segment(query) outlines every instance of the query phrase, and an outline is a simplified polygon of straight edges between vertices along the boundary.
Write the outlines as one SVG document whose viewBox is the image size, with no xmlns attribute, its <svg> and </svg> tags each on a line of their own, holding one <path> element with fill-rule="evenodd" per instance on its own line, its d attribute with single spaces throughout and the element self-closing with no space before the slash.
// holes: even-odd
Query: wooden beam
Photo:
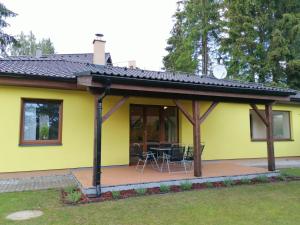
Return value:
<svg viewBox="0 0 300 225">
<path fill-rule="evenodd" d="M 250 105 L 252 108 L 256 113 L 265 125 L 266 126 L 268 126 L 268 121 L 267 120 L 261 113 L 255 104 L 250 104 Z"/>
<path fill-rule="evenodd" d="M 202 175 L 201 156 L 201 145 L 200 126 L 199 116 L 200 106 L 200 102 L 196 100 L 193 100 L 192 102 L 193 114 L 194 121 L 195 121 L 193 125 L 193 139 L 194 157 L 194 176 L 197 177 L 201 177 Z"/>
<path fill-rule="evenodd" d="M 27 87 L 44 88 L 54 89 L 73 90 L 85 90 L 86 88 L 81 87 L 77 86 L 76 82 L 57 81 L 45 80 L 37 80 L 25 78 L 21 78 L 1 77 L 0 75 L 0 85 L 17 86 Z"/>
<path fill-rule="evenodd" d="M 179 101 L 180 100 L 173 100 L 174 103 L 180 110 L 191 123 L 193 124 L 195 123 L 195 119 L 187 112 Z"/>
<path fill-rule="evenodd" d="M 110 116 L 124 104 L 129 97 L 127 96 L 125 96 L 117 102 L 102 118 L 102 123 L 106 121 Z"/>
<path fill-rule="evenodd" d="M 208 116 L 218 104 L 218 102 L 213 102 L 209 107 L 205 113 L 199 118 L 200 122 L 200 124 L 202 124 Z"/>
<path fill-rule="evenodd" d="M 274 149 L 273 130 L 273 125 L 272 108 L 272 104 L 266 104 L 265 107 L 265 111 L 267 123 L 268 124 L 266 127 L 267 146 L 268 158 L 268 170 L 270 171 L 274 171 L 275 169 L 275 162 Z"/>
</svg>

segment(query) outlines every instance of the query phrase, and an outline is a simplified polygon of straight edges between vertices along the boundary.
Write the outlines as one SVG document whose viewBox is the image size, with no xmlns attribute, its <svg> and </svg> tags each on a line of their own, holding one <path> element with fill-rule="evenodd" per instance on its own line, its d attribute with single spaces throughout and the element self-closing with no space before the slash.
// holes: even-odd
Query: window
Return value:
<svg viewBox="0 0 300 225">
<path fill-rule="evenodd" d="M 291 138 L 290 125 L 290 113 L 287 111 L 273 111 L 273 134 L 274 140 L 290 140 Z M 264 124 L 255 112 L 254 110 L 250 110 L 250 118 L 251 136 L 252 140 L 266 140 L 266 128 Z M 261 110 L 260 110 L 263 116 L 265 111 Z"/>
<path fill-rule="evenodd" d="M 26 99 L 22 99 L 21 125 L 21 129 L 20 142 L 21 145 L 44 145 L 61 144 L 62 126 L 62 101 L 56 100 L 44 100 Z"/>
</svg>

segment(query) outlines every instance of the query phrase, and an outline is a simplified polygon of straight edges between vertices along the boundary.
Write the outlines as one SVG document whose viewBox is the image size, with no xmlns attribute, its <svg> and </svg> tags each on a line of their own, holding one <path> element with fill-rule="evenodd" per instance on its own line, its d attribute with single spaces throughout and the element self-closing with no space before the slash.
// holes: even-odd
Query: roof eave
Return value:
<svg viewBox="0 0 300 225">
<path fill-rule="evenodd" d="M 292 91 L 284 91 L 265 90 L 261 90 L 249 88 L 243 88 L 233 87 L 221 86 L 202 84 L 177 82 L 171 81 L 167 81 L 148 79 L 144 79 L 129 77 L 123 77 L 111 75 L 103 74 L 95 74 L 90 71 L 86 71 L 78 75 L 81 76 L 91 75 L 95 81 L 103 81 L 109 79 L 113 82 L 118 82 L 126 84 L 133 84 L 149 86 L 173 87 L 193 89 L 197 89 L 202 88 L 200 89 L 209 91 L 228 92 L 237 93 L 260 94 L 264 95 L 285 96 L 289 96 L 294 95 L 297 93 Z"/>
</svg>

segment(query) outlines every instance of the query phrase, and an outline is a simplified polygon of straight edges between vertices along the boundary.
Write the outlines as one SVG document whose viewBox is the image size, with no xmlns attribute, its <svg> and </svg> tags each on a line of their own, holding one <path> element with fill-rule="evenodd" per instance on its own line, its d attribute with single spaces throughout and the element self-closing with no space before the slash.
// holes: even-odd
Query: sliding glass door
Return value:
<svg viewBox="0 0 300 225">
<path fill-rule="evenodd" d="M 132 152 L 133 146 L 139 144 L 142 150 L 147 152 L 147 146 L 151 144 L 168 143 L 178 143 L 178 111 L 176 107 L 170 106 L 161 106 L 139 105 L 130 105 L 130 147 Z M 134 163 L 136 160 L 135 154 L 130 154 L 130 163 Z"/>
</svg>

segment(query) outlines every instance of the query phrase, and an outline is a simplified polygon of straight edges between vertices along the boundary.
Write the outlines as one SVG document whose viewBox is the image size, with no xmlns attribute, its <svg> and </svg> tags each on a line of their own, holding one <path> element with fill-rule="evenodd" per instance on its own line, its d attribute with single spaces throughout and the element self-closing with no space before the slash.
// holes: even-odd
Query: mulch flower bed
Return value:
<svg viewBox="0 0 300 225">
<path fill-rule="evenodd" d="M 239 185 L 253 185 L 262 183 L 285 182 L 292 181 L 296 181 L 294 180 L 300 181 L 300 177 L 288 176 L 283 177 L 279 176 L 277 177 L 264 177 L 264 179 L 258 177 L 250 180 L 250 179 L 245 182 L 245 180 L 230 180 L 233 181 L 229 184 L 225 182 L 217 182 L 199 183 L 195 183 L 191 184 L 190 188 L 183 190 L 180 185 L 171 185 L 168 192 L 162 192 L 159 187 L 149 188 L 145 189 L 145 193 L 142 194 L 133 189 L 129 190 L 116 191 L 115 193 L 109 192 L 101 193 L 101 197 L 89 197 L 85 195 L 79 189 L 75 190 L 81 193 L 81 198 L 76 202 L 70 202 L 67 197 L 69 193 L 64 190 L 61 190 L 61 198 L 63 203 L 67 205 L 72 205 L 89 203 L 94 202 L 100 202 L 121 199 L 123 199 L 145 195 L 151 195 L 160 194 L 173 193 L 185 191 L 190 190 L 201 190 L 213 188 L 221 188 Z M 188 182 L 187 180 L 182 182 Z"/>
</svg>

